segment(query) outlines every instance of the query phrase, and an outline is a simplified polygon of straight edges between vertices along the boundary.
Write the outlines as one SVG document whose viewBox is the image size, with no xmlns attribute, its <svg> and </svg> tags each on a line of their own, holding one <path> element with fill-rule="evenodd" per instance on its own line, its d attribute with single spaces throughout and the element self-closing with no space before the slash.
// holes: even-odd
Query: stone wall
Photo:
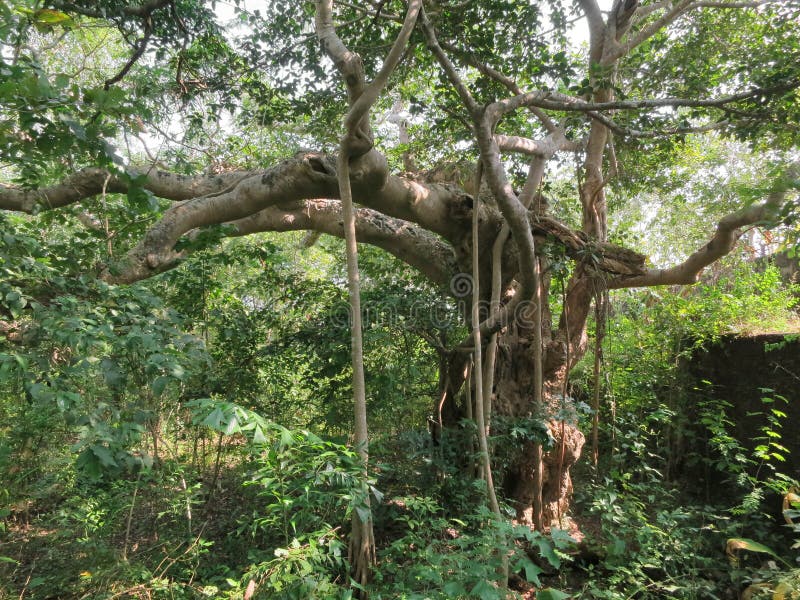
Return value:
<svg viewBox="0 0 800 600">
<path fill-rule="evenodd" d="M 782 420 L 781 437 L 779 442 L 789 450 L 786 463 L 779 470 L 800 480 L 800 335 L 765 334 L 746 337 L 726 336 L 718 343 L 694 355 L 686 366 L 690 379 L 697 390 L 696 397 L 708 394 L 727 401 L 732 405 L 727 416 L 734 424 L 733 434 L 738 440 L 751 448 L 756 445 L 749 440 L 763 435 L 761 428 L 767 423 L 763 414 L 771 406 L 787 414 Z M 775 398 L 775 403 L 766 406 L 761 399 L 765 397 Z M 777 394 L 783 396 L 786 402 L 776 398 Z M 780 346 L 767 349 L 776 343 Z M 710 386 L 702 381 L 711 382 Z"/>
</svg>

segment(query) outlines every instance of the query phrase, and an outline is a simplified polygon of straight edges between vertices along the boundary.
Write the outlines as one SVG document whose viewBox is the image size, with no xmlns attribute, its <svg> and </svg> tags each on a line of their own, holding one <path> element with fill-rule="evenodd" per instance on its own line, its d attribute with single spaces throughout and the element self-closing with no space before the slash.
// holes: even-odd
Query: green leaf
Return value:
<svg viewBox="0 0 800 600">
<path fill-rule="evenodd" d="M 223 434 L 230 435 L 240 432 L 241 429 L 238 417 L 234 414 L 232 414 L 222 430 Z"/>
<path fill-rule="evenodd" d="M 447 597 L 453 597 L 453 598 L 466 595 L 466 590 L 464 586 L 461 582 L 457 581 L 452 581 L 445 584 L 442 588 Z"/>
<path fill-rule="evenodd" d="M 502 596 L 497 588 L 486 580 L 481 580 L 470 590 L 470 595 L 480 598 L 482 600 L 498 600 L 502 598 Z"/>
<path fill-rule="evenodd" d="M 541 554 L 548 562 L 551 566 L 557 569 L 561 566 L 561 560 L 555 552 L 553 547 L 548 539 L 543 538 L 539 538 L 535 540 L 535 542 Z"/>
<path fill-rule="evenodd" d="M 384 494 L 376 488 L 374 486 L 370 485 L 369 487 L 373 495 L 378 503 L 381 503 L 384 497 Z"/>
<path fill-rule="evenodd" d="M 739 550 L 747 550 L 752 552 L 763 553 L 776 557 L 778 556 L 772 549 L 760 543 L 750 539 L 744 538 L 731 538 L 727 540 L 726 548 L 726 552 L 730 555 Z"/>
<path fill-rule="evenodd" d="M 128 190 L 127 197 L 130 204 L 134 209 L 141 213 L 154 212 L 159 208 L 158 200 L 151 191 L 135 185 L 131 185 Z"/>
<path fill-rule="evenodd" d="M 118 388 L 125 384 L 125 374 L 116 362 L 108 358 L 103 358 L 100 363 L 100 366 L 107 385 L 113 388 Z"/>
<path fill-rule="evenodd" d="M 280 444 L 281 448 L 285 448 L 293 446 L 295 441 L 291 430 L 283 428 L 281 432 L 280 439 Z"/>
<path fill-rule="evenodd" d="M 69 15 L 60 11 L 51 9 L 40 9 L 34 13 L 33 18 L 36 23 L 48 25 L 53 25 L 64 24 L 71 21 L 72 19 Z"/>
<path fill-rule="evenodd" d="M 539 576 L 544 570 L 534 563 L 526 556 L 522 556 L 516 565 L 516 569 L 523 568 L 525 572 L 525 579 L 528 581 L 533 583 L 537 586 L 541 585 L 539 578 Z"/>
<path fill-rule="evenodd" d="M 221 430 L 222 426 L 221 424 L 225 416 L 221 408 L 217 407 L 203 420 L 202 423 L 216 430 Z"/>
<path fill-rule="evenodd" d="M 160 397 L 169 383 L 172 379 L 171 377 L 163 376 L 159 376 L 152 382 L 151 386 L 152 392 L 158 397 Z"/>
<path fill-rule="evenodd" d="M 571 596 L 561 591 L 550 588 L 546 588 L 537 592 L 536 597 L 537 600 L 567 600 Z"/>
<path fill-rule="evenodd" d="M 267 439 L 265 435 L 261 426 L 257 424 L 253 430 L 253 444 L 263 444 L 267 442 Z"/>
<path fill-rule="evenodd" d="M 114 458 L 111 452 L 107 447 L 100 445 L 95 444 L 91 446 L 91 450 L 93 454 L 97 457 L 102 465 L 108 467 L 116 467 L 117 463 Z"/>
</svg>

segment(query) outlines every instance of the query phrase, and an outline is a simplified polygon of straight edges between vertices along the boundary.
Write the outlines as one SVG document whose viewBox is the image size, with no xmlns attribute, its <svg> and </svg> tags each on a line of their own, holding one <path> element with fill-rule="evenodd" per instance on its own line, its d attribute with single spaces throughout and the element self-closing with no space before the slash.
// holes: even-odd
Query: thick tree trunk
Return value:
<svg viewBox="0 0 800 600">
<path fill-rule="evenodd" d="M 554 442 L 542 455 L 542 522 L 545 527 L 561 524 L 568 511 L 572 491 L 571 468 L 580 457 L 585 438 L 577 427 L 568 399 L 561 398 L 559 381 L 551 378 L 545 382 L 544 414 L 532 414 L 533 380 L 532 352 L 528 340 L 510 332 L 502 338 L 493 400 L 497 422 L 494 434 L 504 434 L 512 427 L 529 431 L 531 437 L 511 446 L 510 456 L 497 460 L 495 464 L 507 464 L 506 471 L 497 475 L 505 496 L 514 504 L 518 521 L 528 524 L 533 523 L 533 510 L 532 503 L 536 493 L 535 471 L 537 455 L 535 446 L 546 436 L 545 428 Z"/>
<path fill-rule="evenodd" d="M 572 489 L 571 469 L 580 457 L 585 438 L 577 426 L 577 418 L 572 401 L 565 393 L 568 372 L 583 356 L 587 348 L 586 322 L 592 302 L 594 286 L 591 274 L 578 266 L 567 286 L 559 322 L 553 327 L 551 310 L 546 301 L 542 307 L 542 324 L 543 400 L 540 414 L 534 414 L 535 375 L 532 320 L 524 315 L 498 335 L 495 377 L 491 394 L 492 418 L 491 435 L 497 441 L 493 445 L 495 472 L 498 492 L 515 507 L 518 521 L 532 525 L 534 520 L 533 505 L 537 490 L 536 478 L 537 444 L 546 443 L 546 449 L 542 456 L 542 526 L 547 528 L 554 524 L 565 526 L 564 519 L 568 514 Z M 465 383 L 465 352 L 453 352 L 443 362 L 447 367 L 436 409 L 436 419 L 440 418 L 445 430 L 458 431 L 461 420 L 470 416 L 460 391 Z M 544 298 L 548 297 L 549 277 L 543 277 Z M 445 435 L 446 440 L 458 440 L 459 436 Z M 517 435 L 511 436 L 512 427 Z"/>
</svg>

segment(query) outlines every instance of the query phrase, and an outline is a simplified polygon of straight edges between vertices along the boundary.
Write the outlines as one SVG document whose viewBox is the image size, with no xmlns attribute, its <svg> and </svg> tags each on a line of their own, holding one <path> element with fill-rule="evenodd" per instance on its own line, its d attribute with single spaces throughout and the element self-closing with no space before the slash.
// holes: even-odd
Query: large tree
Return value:
<svg viewBox="0 0 800 600">
<path fill-rule="evenodd" d="M 733 136 L 785 162 L 797 148 L 800 111 L 800 8 L 789 0 L 623 0 L 532 3 L 528 0 L 456 1 L 270 2 L 258 12 L 237 1 L 237 22 L 221 27 L 211 6 L 197 0 L 152 0 L 139 2 L 20 1 L 0 7 L 3 48 L 0 66 L 0 153 L 11 183 L 0 186 L 0 210 L 29 214 L 62 210 L 94 230 L 109 252 L 94 273 L 113 284 L 128 284 L 177 268 L 199 243 L 258 233 L 301 230 L 345 237 L 348 200 L 353 198 L 356 239 L 381 248 L 415 268 L 459 302 L 478 288 L 481 311 L 459 304 L 476 334 L 443 349 L 441 396 L 434 401 L 437 416 L 446 427 L 475 412 L 463 383 L 483 381 L 484 426 L 500 430 L 514 419 L 530 425 L 495 480 L 522 519 L 544 527 L 566 514 L 571 489 L 570 470 L 585 443 L 571 410 L 566 384 L 569 372 L 587 351 L 587 322 L 593 302 L 614 288 L 693 284 L 705 267 L 731 251 L 744 229 L 778 223 L 787 201 L 786 170 L 764 180 L 762 200 L 742 199 L 742 208 L 709 227 L 709 242 L 678 263 L 655 269 L 646 257 L 618 243 L 609 228 L 609 203 L 657 184 L 650 176 L 677 153 L 687 135 Z M 469 377 L 475 338 L 483 342 L 482 377 Z M 136 210 L 109 212 L 111 194 L 123 194 Z M 551 284 L 564 285 L 561 306 L 550 307 Z M 150 159 L 120 158 L 126 148 Z M 147 150 L 163 138 L 160 154 Z M 89 68 L 101 47 L 102 63 Z M 477 219 L 477 243 L 473 243 L 472 220 Z M 279 159 L 275 150 L 296 147 Z M 477 281 L 470 275 L 477 255 Z"/>
</svg>

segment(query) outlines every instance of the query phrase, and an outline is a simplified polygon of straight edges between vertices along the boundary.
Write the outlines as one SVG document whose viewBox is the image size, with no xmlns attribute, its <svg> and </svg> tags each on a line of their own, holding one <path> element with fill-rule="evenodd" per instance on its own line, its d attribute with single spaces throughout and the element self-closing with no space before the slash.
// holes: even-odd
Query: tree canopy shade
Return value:
<svg viewBox="0 0 800 600">
<path fill-rule="evenodd" d="M 274 0 L 259 9 L 235 0 L 233 21 L 219 23 L 213 2 L 187 0 L 38 2 L 17 0 L 0 6 L 0 159 L 7 182 L 0 187 L 0 210 L 33 215 L 59 210 L 96 234 L 103 260 L 74 268 L 114 284 L 129 284 L 173 269 L 196 250 L 224 243 L 224 238 L 295 229 L 345 237 L 349 199 L 359 206 L 353 212 L 355 237 L 405 261 L 457 300 L 465 297 L 459 284 L 477 256 L 475 283 L 484 309 L 466 317 L 480 335 L 451 343 L 443 363 L 437 417 L 445 427 L 472 413 L 471 394 L 462 394 L 474 338 L 484 340 L 486 358 L 471 368 L 483 370 L 486 415 L 530 418 L 540 424 L 504 462 L 497 483 L 523 520 L 544 527 L 563 518 L 571 491 L 570 468 L 579 458 L 584 439 L 573 416 L 563 417 L 568 373 L 587 350 L 586 322 L 593 302 L 610 289 L 695 283 L 703 269 L 731 251 L 745 229 L 792 222 L 800 121 L 800 5 L 792 0 L 547 1 L 499 0 L 476 2 L 455 0 L 298 3 Z M 678 263 L 657 269 L 610 230 L 614 206 L 653 184 L 653 173 L 680 155 L 686 139 L 729 137 L 748 143 L 764 179 L 742 196 L 739 209 L 708 227 L 708 242 Z M 563 303 L 556 321 L 548 301 L 553 281 L 563 284 Z M 2 308 L 5 320 L 19 316 L 11 281 Z"/>
</svg>

